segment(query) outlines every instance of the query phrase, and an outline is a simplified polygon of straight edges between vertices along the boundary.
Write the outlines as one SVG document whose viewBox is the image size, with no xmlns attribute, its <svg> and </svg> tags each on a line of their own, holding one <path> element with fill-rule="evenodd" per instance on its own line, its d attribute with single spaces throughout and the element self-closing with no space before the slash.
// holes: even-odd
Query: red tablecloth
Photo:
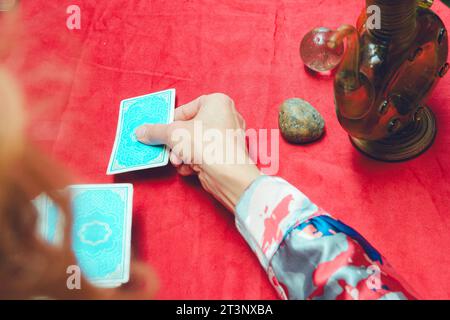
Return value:
<svg viewBox="0 0 450 320">
<path fill-rule="evenodd" d="M 294 146 L 281 141 L 280 175 L 298 187 L 316 203 L 357 229 L 386 256 L 402 276 L 426 298 L 450 298 L 450 267 L 449 160 L 450 76 L 442 79 L 429 102 L 437 117 L 439 131 L 435 144 L 427 153 L 412 161 L 396 164 L 379 163 L 362 156 L 353 148 L 335 116 L 331 79 L 313 77 L 305 72 L 297 49 L 304 34 L 315 26 L 336 27 L 343 23 L 354 23 L 363 5 L 361 0 L 308 1 L 298 0 L 154 1 L 85 0 L 55 1 L 22 1 L 23 29 L 24 36 L 9 63 L 23 81 L 32 115 L 31 136 L 75 172 L 81 183 L 132 182 L 135 188 L 133 241 L 139 256 L 153 266 L 159 276 L 161 288 L 157 298 L 271 299 L 276 297 L 256 259 L 234 227 L 233 217 L 201 189 L 195 178 L 183 179 L 170 167 L 109 178 L 105 173 L 115 134 L 119 103 L 122 99 L 168 88 L 176 87 L 178 106 L 204 93 L 224 92 L 232 96 L 251 128 L 277 128 L 278 105 L 286 98 L 301 97 L 312 103 L 326 119 L 327 134 L 320 142 L 305 146 Z M 66 28 L 66 7 L 77 3 L 81 9 L 82 29 L 71 31 Z M 446 23 L 450 25 L 450 10 L 439 3 L 434 7 Z"/>
</svg>

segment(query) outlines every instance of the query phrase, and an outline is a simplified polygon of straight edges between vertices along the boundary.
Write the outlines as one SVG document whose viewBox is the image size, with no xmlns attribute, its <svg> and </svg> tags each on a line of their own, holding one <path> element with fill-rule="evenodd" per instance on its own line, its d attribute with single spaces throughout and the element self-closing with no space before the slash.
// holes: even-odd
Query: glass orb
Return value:
<svg viewBox="0 0 450 320">
<path fill-rule="evenodd" d="M 314 29 L 305 35 L 300 46 L 300 55 L 305 65 L 314 71 L 319 72 L 324 72 L 332 70 L 340 63 L 344 50 L 344 45 L 342 44 L 333 49 L 328 47 L 327 43 L 334 31 L 324 27 Z"/>
</svg>

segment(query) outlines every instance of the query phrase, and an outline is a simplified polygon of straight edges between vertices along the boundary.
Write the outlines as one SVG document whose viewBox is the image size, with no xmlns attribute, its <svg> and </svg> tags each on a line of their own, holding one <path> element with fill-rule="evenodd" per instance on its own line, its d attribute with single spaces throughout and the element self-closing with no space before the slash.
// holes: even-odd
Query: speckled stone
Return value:
<svg viewBox="0 0 450 320">
<path fill-rule="evenodd" d="M 299 98 L 294 98 L 284 101 L 280 107 L 279 116 L 279 126 L 282 136 L 289 142 L 297 144 L 309 143 L 318 139 L 322 136 L 324 129 L 324 119 L 316 109 L 307 102 Z"/>
</svg>

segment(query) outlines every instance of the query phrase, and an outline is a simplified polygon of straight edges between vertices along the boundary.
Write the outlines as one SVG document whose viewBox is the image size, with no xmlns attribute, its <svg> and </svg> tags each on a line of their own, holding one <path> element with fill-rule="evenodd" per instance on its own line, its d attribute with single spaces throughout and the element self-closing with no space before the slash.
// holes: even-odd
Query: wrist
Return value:
<svg viewBox="0 0 450 320">
<path fill-rule="evenodd" d="M 213 166 L 209 168 L 209 175 L 214 176 L 218 187 L 219 191 L 215 196 L 222 202 L 234 213 L 237 205 L 246 190 L 261 174 L 257 166 L 253 164 L 241 164 L 243 165 L 217 166 L 218 167 Z"/>
</svg>

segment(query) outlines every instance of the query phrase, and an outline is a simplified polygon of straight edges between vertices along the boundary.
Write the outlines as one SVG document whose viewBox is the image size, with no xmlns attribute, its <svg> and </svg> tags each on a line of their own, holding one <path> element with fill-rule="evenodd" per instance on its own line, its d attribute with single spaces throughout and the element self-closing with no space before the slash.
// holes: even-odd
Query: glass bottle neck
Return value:
<svg viewBox="0 0 450 320">
<path fill-rule="evenodd" d="M 366 4 L 367 8 L 373 5 L 379 6 L 381 13 L 381 28 L 369 30 L 370 33 L 376 38 L 383 41 L 396 42 L 401 46 L 410 44 L 414 39 L 416 31 L 416 24 L 417 0 L 366 0 Z"/>
</svg>

